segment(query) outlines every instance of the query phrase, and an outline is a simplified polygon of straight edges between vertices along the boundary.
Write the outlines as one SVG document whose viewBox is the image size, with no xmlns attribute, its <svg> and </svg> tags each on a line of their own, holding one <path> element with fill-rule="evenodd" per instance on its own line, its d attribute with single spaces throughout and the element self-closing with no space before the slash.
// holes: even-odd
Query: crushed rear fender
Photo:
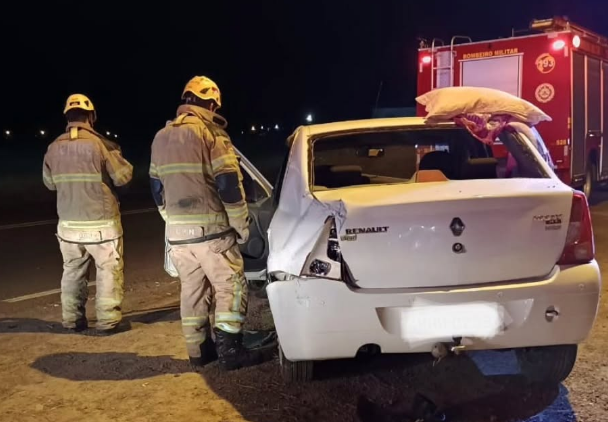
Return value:
<svg viewBox="0 0 608 422">
<path fill-rule="evenodd" d="M 269 273 L 280 272 L 296 275 L 300 274 L 305 262 L 323 231 L 324 226 L 328 217 L 334 218 L 339 233 L 346 218 L 346 209 L 342 200 L 329 203 L 323 203 L 317 200 L 309 193 L 302 195 L 292 191 L 282 193 L 291 198 L 282 198 L 282 200 L 293 201 L 294 209 L 302 210 L 297 215 L 277 212 L 274 217 L 268 231 L 270 250 L 267 267 Z"/>
</svg>

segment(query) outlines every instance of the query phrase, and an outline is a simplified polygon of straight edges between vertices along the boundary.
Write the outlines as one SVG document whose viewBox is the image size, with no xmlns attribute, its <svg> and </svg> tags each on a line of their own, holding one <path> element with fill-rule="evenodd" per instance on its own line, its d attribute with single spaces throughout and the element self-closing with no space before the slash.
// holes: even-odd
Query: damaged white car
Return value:
<svg viewBox="0 0 608 422">
<path fill-rule="evenodd" d="M 267 269 L 269 283 L 266 289 L 280 342 L 282 371 L 288 380 L 308 380 L 313 376 L 313 361 L 355 357 L 359 352 L 404 353 L 432 352 L 440 346 L 451 352 L 491 349 L 515 349 L 523 372 L 534 379 L 560 381 L 566 378 L 574 366 L 578 344 L 587 337 L 597 315 L 600 291 L 600 271 L 596 262 L 590 214 L 585 196 L 562 183 L 554 174 L 537 131 L 522 123 L 511 123 L 500 133 L 497 145 L 509 151 L 509 159 L 495 157 L 496 145 L 485 144 L 454 123 L 428 124 L 422 117 L 366 120 L 300 127 L 290 139 L 291 146 L 273 194 L 261 207 L 266 222 L 273 213 L 266 244 L 261 223 L 253 221 L 259 231 L 253 237 L 257 257 L 269 250 Z"/>
</svg>

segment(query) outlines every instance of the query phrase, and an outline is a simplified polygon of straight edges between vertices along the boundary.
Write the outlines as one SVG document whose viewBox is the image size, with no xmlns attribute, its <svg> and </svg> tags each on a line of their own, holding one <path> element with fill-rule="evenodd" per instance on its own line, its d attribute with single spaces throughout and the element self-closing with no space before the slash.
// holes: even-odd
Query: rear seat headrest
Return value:
<svg viewBox="0 0 608 422">
<path fill-rule="evenodd" d="M 329 168 L 329 172 L 320 180 L 315 180 L 316 183 L 331 188 L 348 186 L 353 185 L 369 184 L 369 178 L 363 176 L 362 171 L 363 171 L 361 166 L 353 165 L 336 165 Z"/>
<path fill-rule="evenodd" d="M 453 158 L 451 154 L 445 151 L 432 151 L 425 154 L 420 161 L 418 170 L 438 170 L 442 172 L 448 179 L 454 179 L 454 163 Z"/>
<path fill-rule="evenodd" d="M 353 165 L 337 165 L 330 167 L 330 169 L 329 169 L 331 173 L 357 173 L 361 174 L 362 172 L 362 168 L 361 166 Z"/>
</svg>

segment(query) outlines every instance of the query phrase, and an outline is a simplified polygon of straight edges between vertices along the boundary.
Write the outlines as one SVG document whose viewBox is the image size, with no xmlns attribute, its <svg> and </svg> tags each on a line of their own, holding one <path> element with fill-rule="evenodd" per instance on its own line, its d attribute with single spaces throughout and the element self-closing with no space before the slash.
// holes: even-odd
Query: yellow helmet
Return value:
<svg viewBox="0 0 608 422">
<path fill-rule="evenodd" d="M 182 95 L 182 99 L 184 99 L 186 93 L 190 92 L 199 98 L 205 100 L 214 100 L 217 104 L 219 109 L 221 106 L 221 96 L 219 88 L 215 82 L 208 78 L 204 76 L 195 76 L 187 83 L 183 91 Z"/>
<path fill-rule="evenodd" d="M 76 109 L 80 109 L 92 112 L 93 116 L 93 120 L 96 120 L 96 113 L 95 108 L 91 100 L 86 96 L 82 94 L 73 94 L 68 97 L 64 110 L 65 115 L 69 110 Z"/>
</svg>

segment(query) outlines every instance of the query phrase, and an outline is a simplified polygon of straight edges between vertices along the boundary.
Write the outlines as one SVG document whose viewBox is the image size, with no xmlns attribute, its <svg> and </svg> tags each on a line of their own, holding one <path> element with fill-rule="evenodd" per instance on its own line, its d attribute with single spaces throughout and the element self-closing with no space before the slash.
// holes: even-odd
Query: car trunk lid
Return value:
<svg viewBox="0 0 608 422">
<path fill-rule="evenodd" d="M 549 274 L 562 254 L 566 237 L 572 201 L 572 190 L 550 179 L 515 179 L 511 180 L 476 180 L 368 186 L 339 189 L 316 193 L 316 198 L 328 205 L 341 201 L 346 212 L 338 225 L 341 252 L 357 285 L 362 288 L 448 287 L 537 278 Z"/>
</svg>

